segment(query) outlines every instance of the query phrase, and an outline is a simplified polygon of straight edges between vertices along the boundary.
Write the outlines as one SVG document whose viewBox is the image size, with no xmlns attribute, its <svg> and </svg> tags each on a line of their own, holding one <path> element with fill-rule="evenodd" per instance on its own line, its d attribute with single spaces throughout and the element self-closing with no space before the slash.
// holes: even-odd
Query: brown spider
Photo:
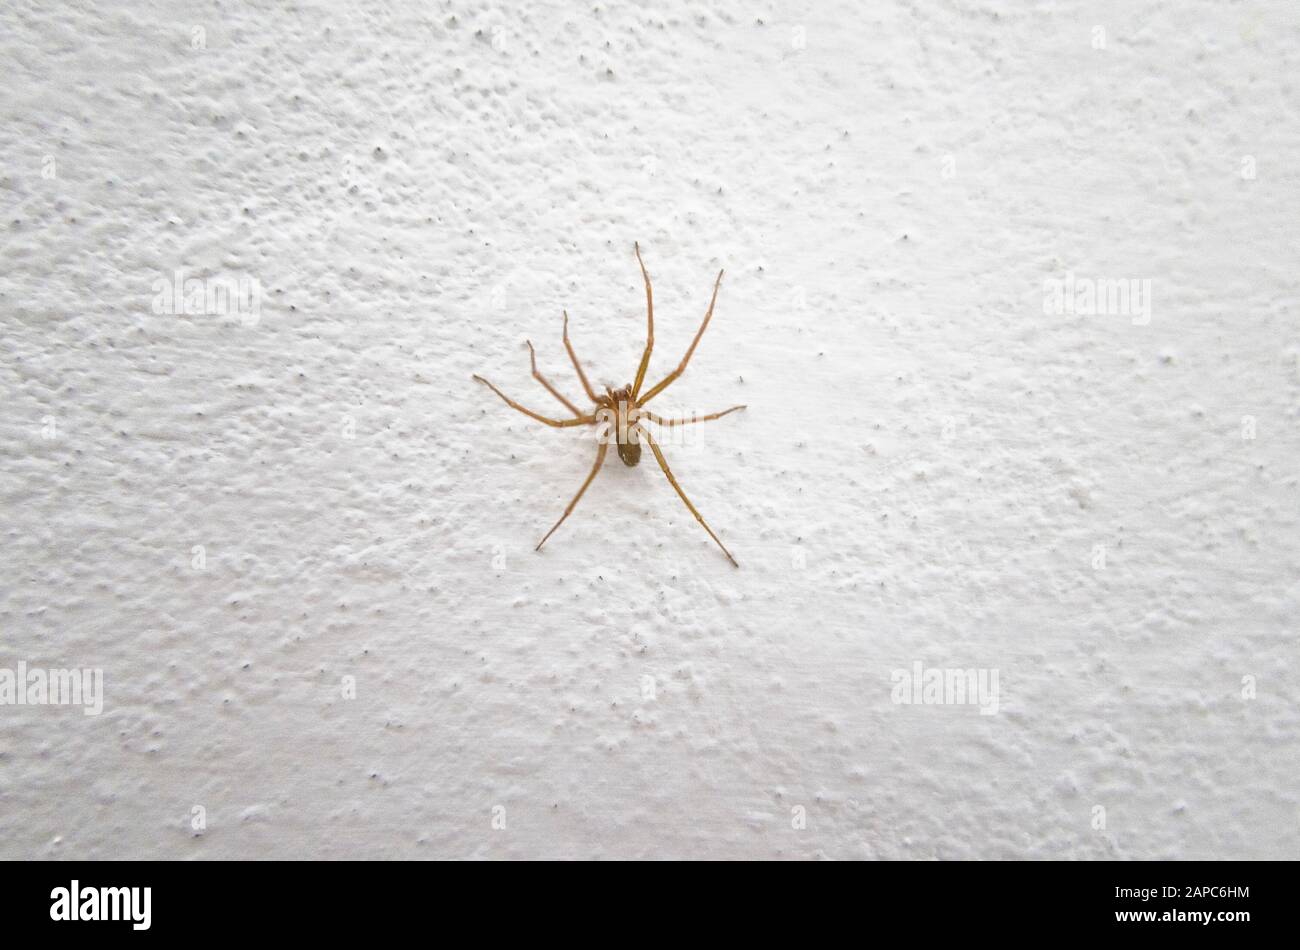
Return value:
<svg viewBox="0 0 1300 950">
<path fill-rule="evenodd" d="M 640 462 L 642 438 L 649 445 L 666 477 L 687 507 L 735 567 L 739 565 L 687 497 L 671 471 L 659 446 L 639 420 L 647 419 L 665 427 L 712 420 L 747 407 L 740 405 L 713 414 L 677 419 L 665 419 L 643 409 L 644 405 L 666 388 L 683 373 L 711 318 L 723 271 L 719 273 L 704 320 L 680 364 L 661 381 L 642 395 L 641 390 L 654 344 L 653 305 L 651 283 L 641 258 L 638 244 L 633 245 L 645 284 L 648 326 L 647 341 L 634 382 L 615 391 L 606 386 L 603 396 L 594 392 L 571 345 L 567 332 L 568 312 L 564 312 L 563 341 L 584 390 L 597 409 L 585 415 L 538 372 L 532 343 L 528 342 L 533 377 L 573 413 L 574 418 L 559 420 L 548 418 L 513 401 L 487 380 L 477 375 L 472 378 L 490 387 L 507 405 L 540 422 L 558 428 L 602 424 L 605 428 L 598 436 L 598 449 L 594 466 L 559 520 L 537 545 L 537 551 L 572 512 L 603 464 L 611 437 L 616 441 L 619 457 L 629 468 Z"/>
</svg>

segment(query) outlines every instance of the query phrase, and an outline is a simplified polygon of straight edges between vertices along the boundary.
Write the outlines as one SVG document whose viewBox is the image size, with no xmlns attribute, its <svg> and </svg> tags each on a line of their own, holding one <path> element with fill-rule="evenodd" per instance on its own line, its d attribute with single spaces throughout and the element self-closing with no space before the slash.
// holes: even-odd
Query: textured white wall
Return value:
<svg viewBox="0 0 1300 950">
<path fill-rule="evenodd" d="M 5 4 L 0 13 L 1 274 L 0 667 L 101 667 L 105 711 L 0 705 L 0 856 L 179 857 L 1297 857 L 1300 337 L 1296 334 L 1300 28 L 1288 3 L 1056 3 L 943 7 L 923 3 L 293 4 L 267 3 Z M 718 267 L 727 268 L 714 321 L 685 377 L 660 399 L 665 408 L 749 406 L 666 451 L 686 489 L 743 565 L 730 567 L 648 460 L 634 470 L 612 461 L 569 521 L 538 555 L 532 549 L 590 467 L 590 440 L 530 423 L 469 379 L 477 371 L 536 409 L 563 411 L 528 375 L 527 337 L 546 372 L 576 398 L 559 337 L 562 306 L 595 380 L 618 385 L 632 378 L 645 320 L 634 239 L 656 280 L 657 376 L 671 368 L 693 335 Z M 891 672 L 914 665 L 998 670 L 1000 711 L 891 702 Z M 1151 317 L 1044 313 L 1044 280 L 1151 280 Z M 259 282 L 261 315 L 154 313 L 154 284 L 182 275 Z"/>
</svg>

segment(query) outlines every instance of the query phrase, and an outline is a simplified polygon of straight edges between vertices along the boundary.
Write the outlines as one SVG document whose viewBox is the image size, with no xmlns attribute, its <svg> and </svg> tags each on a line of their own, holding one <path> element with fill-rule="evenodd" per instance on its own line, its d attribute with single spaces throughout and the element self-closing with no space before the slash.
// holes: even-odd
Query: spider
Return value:
<svg viewBox="0 0 1300 950">
<path fill-rule="evenodd" d="M 633 244 L 645 285 L 648 329 L 646 343 L 634 382 L 616 390 L 606 386 L 604 394 L 597 394 L 592 388 L 569 339 L 567 310 L 564 314 L 563 342 L 583 388 L 596 409 L 584 414 L 537 370 L 535 351 L 528 340 L 532 376 L 573 414 L 573 418 L 553 419 L 527 408 L 511 399 L 489 381 L 475 374 L 472 378 L 491 388 L 508 406 L 546 425 L 561 428 L 601 424 L 595 464 L 560 518 L 534 549 L 539 550 L 572 512 L 602 467 L 610 440 L 615 441 L 620 459 L 630 468 L 640 462 L 642 440 L 648 444 L 665 476 L 690 511 L 734 566 L 740 566 L 688 498 L 672 472 L 658 444 L 640 421 L 647 419 L 661 426 L 673 426 L 713 420 L 747 407 L 739 405 L 712 414 L 668 420 L 644 409 L 645 404 L 662 392 L 684 372 L 711 318 L 723 273 L 719 272 L 703 322 L 679 365 L 662 380 L 642 394 L 642 389 L 654 344 L 653 299 L 651 281 L 640 255 L 639 244 Z"/>
</svg>

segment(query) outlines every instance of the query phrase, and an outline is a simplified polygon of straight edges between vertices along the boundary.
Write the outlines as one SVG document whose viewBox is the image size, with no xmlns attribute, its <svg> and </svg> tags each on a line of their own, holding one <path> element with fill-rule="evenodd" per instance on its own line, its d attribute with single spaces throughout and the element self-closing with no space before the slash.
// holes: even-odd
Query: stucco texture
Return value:
<svg viewBox="0 0 1300 950">
<path fill-rule="evenodd" d="M 1300 615 L 1300 337 L 1297 333 L 1300 25 L 1287 3 L 521 3 L 136 3 L 5 3 L 0 10 L 0 322 L 0 542 L 0 668 L 102 669 L 104 709 L 0 704 L 0 858 L 1296 858 L 1300 853 L 1297 632 Z M 725 267 L 713 319 L 684 375 L 650 406 L 669 413 L 748 407 L 663 444 L 676 477 L 741 565 L 728 564 L 647 455 L 632 469 L 611 458 L 564 526 L 534 552 L 592 466 L 591 431 L 544 427 L 505 406 L 472 373 L 547 415 L 568 411 L 529 376 L 529 357 L 573 401 L 583 396 L 561 342 L 561 314 L 596 386 L 631 382 L 645 340 L 645 303 L 634 240 L 655 283 L 655 380 L 682 358 Z M 899 676 L 920 670 L 996 672 L 997 704 L 899 701 Z M 167 298 L 167 285 L 199 285 L 194 308 Z"/>
</svg>

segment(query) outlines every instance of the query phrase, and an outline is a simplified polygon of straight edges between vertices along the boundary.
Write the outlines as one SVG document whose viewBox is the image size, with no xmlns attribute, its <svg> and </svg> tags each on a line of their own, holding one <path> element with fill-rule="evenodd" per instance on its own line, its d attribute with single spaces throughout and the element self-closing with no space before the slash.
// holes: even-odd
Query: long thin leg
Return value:
<svg viewBox="0 0 1300 950">
<path fill-rule="evenodd" d="M 596 460 L 591 471 L 574 497 L 565 510 L 563 514 L 553 527 L 547 533 L 538 544 L 535 550 L 540 550 L 544 543 L 567 518 L 573 510 L 599 471 L 605 458 L 608 447 L 608 441 L 602 440 L 599 445 Z"/>
<path fill-rule="evenodd" d="M 662 470 L 687 507 L 735 567 L 739 567 L 738 563 L 705 521 L 698 511 L 687 497 L 671 471 L 659 447 L 647 430 L 639 425 L 635 427 L 641 437 L 645 439 L 650 446 Z"/>
<path fill-rule="evenodd" d="M 642 397 L 638 398 L 638 405 L 643 405 L 662 391 L 682 374 L 711 319 L 720 283 L 724 272 L 720 271 L 716 281 L 711 300 L 702 324 L 689 348 L 678 367 Z"/>
<path fill-rule="evenodd" d="M 584 372 L 568 337 L 567 328 L 568 319 L 567 312 L 564 312 L 563 341 L 580 380 L 587 394 L 594 404 L 599 402 Z"/>
<path fill-rule="evenodd" d="M 529 349 L 532 375 L 553 395 L 562 403 L 571 410 L 574 415 L 579 417 L 583 414 L 545 378 L 538 371 L 536 366 L 535 351 L 530 341 L 526 341 Z"/>
<path fill-rule="evenodd" d="M 634 402 L 636 399 L 646 374 L 654 343 L 653 306 L 651 283 L 639 252 L 639 244 L 634 243 L 635 253 L 642 272 L 646 292 L 648 325 L 646 345 L 643 354 L 633 386 L 632 396 Z"/>
<path fill-rule="evenodd" d="M 643 410 L 638 414 L 642 418 L 647 418 L 658 424 L 670 427 L 680 425 L 715 420 L 732 412 L 745 409 L 746 405 L 738 405 L 723 411 L 702 416 L 694 416 L 675 419 L 666 419 L 648 411 Z"/>
<path fill-rule="evenodd" d="M 594 416 L 580 416 L 574 419 L 556 420 L 543 416 L 513 401 L 487 380 L 474 374 L 472 378 L 486 385 L 494 391 L 507 405 L 536 420 L 554 427 L 569 427 L 592 423 L 596 420 Z"/>
</svg>

